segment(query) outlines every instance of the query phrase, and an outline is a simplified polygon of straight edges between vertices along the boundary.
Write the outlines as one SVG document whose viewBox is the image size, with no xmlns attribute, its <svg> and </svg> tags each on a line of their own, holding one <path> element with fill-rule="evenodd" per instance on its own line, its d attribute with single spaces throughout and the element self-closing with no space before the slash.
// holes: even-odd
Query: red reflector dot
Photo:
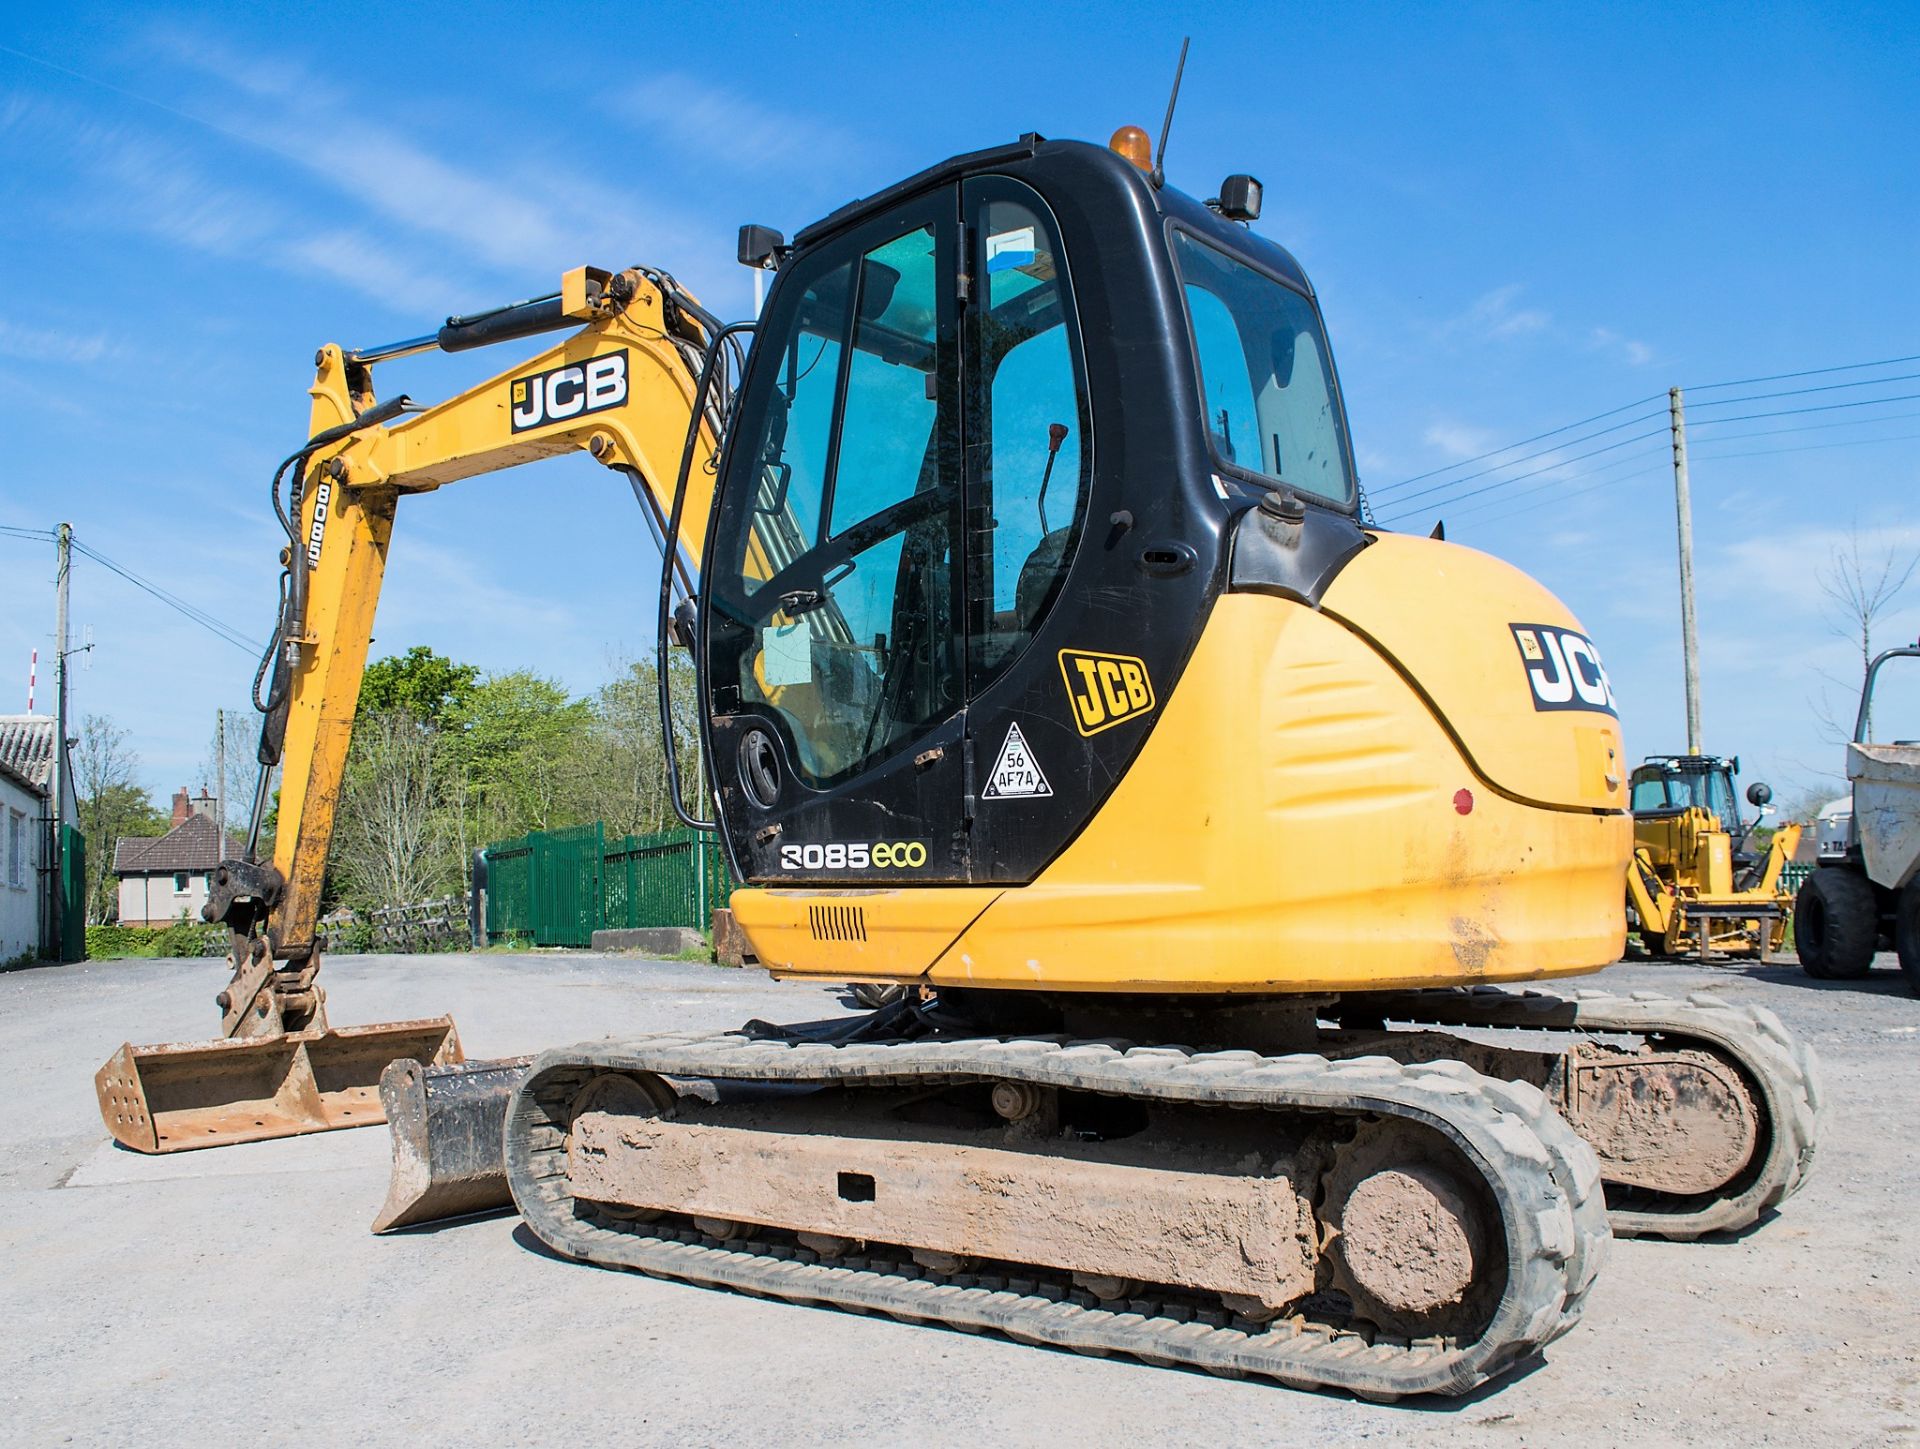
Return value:
<svg viewBox="0 0 1920 1449">
<path fill-rule="evenodd" d="M 1474 798 L 1472 792 L 1465 787 L 1455 792 L 1453 799 L 1453 804 L 1457 813 L 1464 816 L 1472 812 L 1474 805 Z"/>
</svg>

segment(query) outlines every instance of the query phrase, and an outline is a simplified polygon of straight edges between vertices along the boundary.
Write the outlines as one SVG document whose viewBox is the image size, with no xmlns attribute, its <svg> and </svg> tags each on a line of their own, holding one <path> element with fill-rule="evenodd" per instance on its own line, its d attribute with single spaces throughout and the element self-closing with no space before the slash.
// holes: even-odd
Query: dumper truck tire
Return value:
<svg viewBox="0 0 1920 1449">
<path fill-rule="evenodd" d="M 1800 888 L 1794 910 L 1796 949 L 1803 968 L 1815 978 L 1852 980 L 1866 976 L 1871 969 L 1878 930 L 1878 907 L 1872 886 L 1862 875 L 1844 868 L 1823 866 L 1815 869 Z"/>
<path fill-rule="evenodd" d="M 1915 995 L 1920 995 L 1920 876 L 1901 889 L 1896 909 L 1895 941 L 1899 962 L 1910 989 Z"/>
</svg>

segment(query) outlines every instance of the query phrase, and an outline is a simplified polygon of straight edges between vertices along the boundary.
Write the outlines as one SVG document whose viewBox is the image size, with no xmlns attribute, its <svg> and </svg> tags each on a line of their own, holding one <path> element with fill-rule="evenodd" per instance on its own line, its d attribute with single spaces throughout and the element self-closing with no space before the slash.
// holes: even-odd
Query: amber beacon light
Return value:
<svg viewBox="0 0 1920 1449">
<path fill-rule="evenodd" d="M 1143 173 L 1152 173 L 1151 145 L 1150 138 L 1143 128 L 1135 125 L 1123 125 L 1112 134 L 1109 144 L 1110 149 L 1124 158 Z"/>
</svg>

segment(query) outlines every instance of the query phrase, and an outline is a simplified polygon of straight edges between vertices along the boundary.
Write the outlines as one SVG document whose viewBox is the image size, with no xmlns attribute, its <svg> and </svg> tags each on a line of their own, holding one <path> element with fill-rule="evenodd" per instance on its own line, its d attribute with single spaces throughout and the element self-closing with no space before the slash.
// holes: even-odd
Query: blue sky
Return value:
<svg viewBox="0 0 1920 1449">
<path fill-rule="evenodd" d="M 1544 456 L 1470 481 L 1485 450 L 1683 387 L 1920 354 L 1919 8 L 1903 6 L 1216 6 L 1178 22 L 1162 7 L 329 6 L 22 7 L 0 21 L 0 524 L 41 528 L 66 518 L 89 544 L 255 638 L 269 626 L 277 542 L 265 493 L 272 467 L 301 440 L 315 345 L 365 345 L 429 331 L 445 315 L 547 290 L 574 263 L 661 265 L 730 316 L 750 306 L 750 278 L 731 261 L 739 222 L 797 227 L 936 159 L 1031 131 L 1098 140 L 1129 120 L 1156 130 L 1181 32 L 1194 44 L 1167 164 L 1172 183 L 1204 196 L 1231 170 L 1266 183 L 1265 232 L 1297 253 L 1322 294 L 1366 484 L 1383 514 L 1425 531 L 1438 503 L 1452 537 L 1519 562 L 1566 598 L 1604 649 L 1634 754 L 1682 747 L 1671 485 L 1658 438 L 1575 461 L 1658 421 L 1575 442 L 1654 403 L 1491 460 Z M 1822 618 L 1818 568 L 1856 526 L 1874 548 L 1920 548 L 1920 399 L 1781 416 L 1777 410 L 1920 394 L 1912 363 L 1689 395 L 1694 418 L 1713 400 L 1838 383 L 1847 388 L 1718 408 L 1773 417 L 1695 429 L 1693 468 L 1707 740 L 1788 794 L 1839 768 L 1812 702 L 1858 667 Z M 506 472 L 402 503 L 374 652 L 422 643 L 495 671 L 530 666 L 584 693 L 649 644 L 654 562 L 632 500 L 616 476 L 574 460 Z M 199 779 L 215 708 L 243 703 L 253 665 L 238 651 L 83 558 L 75 565 L 73 619 L 96 643 L 73 688 L 75 714 L 107 713 L 130 732 L 156 794 Z M 51 547 L 0 536 L 0 711 L 23 708 L 27 657 L 52 637 Z M 511 360 L 504 350 L 481 359 L 428 357 L 382 368 L 380 387 L 433 399 Z M 1919 585 L 1884 621 L 1886 642 L 1920 631 Z"/>
</svg>

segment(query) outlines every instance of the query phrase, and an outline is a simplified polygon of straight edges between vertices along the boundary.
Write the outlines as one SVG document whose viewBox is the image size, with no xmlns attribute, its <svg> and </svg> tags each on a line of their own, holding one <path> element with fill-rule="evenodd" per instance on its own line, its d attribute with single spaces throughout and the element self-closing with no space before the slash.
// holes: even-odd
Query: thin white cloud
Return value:
<svg viewBox="0 0 1920 1449">
<path fill-rule="evenodd" d="M 740 171 L 774 171 L 800 166 L 818 166 L 824 157 L 841 165 L 871 149 L 854 132 L 789 111 L 773 109 L 737 92 L 718 87 L 712 81 L 678 73 L 669 73 L 637 83 L 603 99 L 604 108 L 658 145 L 663 142 L 685 157 L 718 164 Z"/>
<path fill-rule="evenodd" d="M 1510 283 L 1488 292 L 1474 300 L 1465 310 L 1440 324 L 1435 334 L 1442 339 L 1460 337 L 1481 341 L 1505 341 L 1542 332 L 1552 325 L 1552 315 L 1544 309 L 1517 305 L 1526 288 L 1522 283 Z"/>
<path fill-rule="evenodd" d="M 616 267 L 642 259 L 683 273 L 724 252 L 722 228 L 694 209 L 655 198 L 638 208 L 606 180 L 557 166 L 551 154 L 490 157 L 484 167 L 453 161 L 425 141 L 370 118 L 366 103 L 287 58 L 243 54 L 204 36 L 170 28 L 156 32 L 152 43 L 166 57 L 215 83 L 221 111 L 242 136 L 362 205 L 388 226 L 456 247 L 458 257 L 501 274 L 543 276 L 587 260 Z"/>
<path fill-rule="evenodd" d="M 0 113 L 0 133 L 59 157 L 84 184 L 61 213 L 67 221 L 105 230 L 139 232 L 181 248 L 228 261 L 266 264 L 297 274 L 326 278 L 404 312 L 420 310 L 423 295 L 433 306 L 450 305 L 461 295 L 443 267 L 410 263 L 400 248 L 348 227 L 315 231 L 302 209 L 266 192 L 214 179 L 173 142 L 129 124 L 102 124 L 54 104 L 39 102 Z M 68 348 L 69 360 L 81 360 L 88 340 L 76 338 Z M 0 333 L 0 352 L 20 354 Z"/>
<path fill-rule="evenodd" d="M 1633 367 L 1646 367 L 1656 360 L 1654 349 L 1647 344 L 1624 336 L 1608 327 L 1600 326 L 1592 329 L 1589 336 L 1590 346 L 1596 351 L 1603 352 L 1615 357 Z"/>
<path fill-rule="evenodd" d="M 97 334 L 79 334 L 59 329 L 24 326 L 0 317 L 0 355 L 37 363 L 59 363 L 85 366 L 112 354 L 116 349 L 104 336 Z"/>
<path fill-rule="evenodd" d="M 1493 437 L 1487 430 L 1451 421 L 1442 421 L 1429 427 L 1423 435 L 1423 441 L 1442 454 L 1456 461 L 1486 453 L 1494 444 Z"/>
</svg>

